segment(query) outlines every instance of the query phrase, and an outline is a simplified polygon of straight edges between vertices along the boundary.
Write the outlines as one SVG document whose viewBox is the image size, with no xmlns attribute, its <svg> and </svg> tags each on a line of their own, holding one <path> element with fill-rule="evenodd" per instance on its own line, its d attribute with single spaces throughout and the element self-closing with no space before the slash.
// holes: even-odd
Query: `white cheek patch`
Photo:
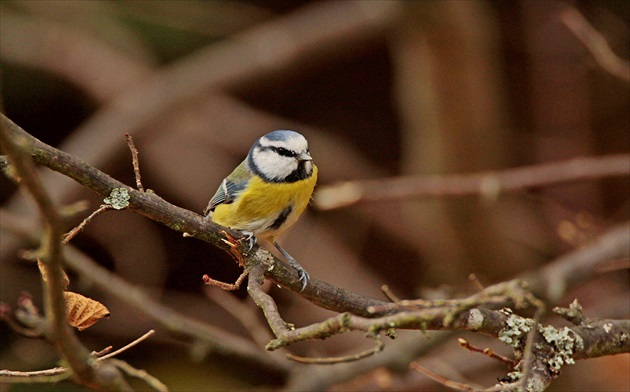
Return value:
<svg viewBox="0 0 630 392">
<path fill-rule="evenodd" d="M 281 156 L 270 150 L 263 150 L 255 149 L 253 152 L 253 162 L 262 174 L 270 179 L 283 179 L 290 175 L 293 171 L 297 169 L 298 163 L 295 158 Z"/>
</svg>

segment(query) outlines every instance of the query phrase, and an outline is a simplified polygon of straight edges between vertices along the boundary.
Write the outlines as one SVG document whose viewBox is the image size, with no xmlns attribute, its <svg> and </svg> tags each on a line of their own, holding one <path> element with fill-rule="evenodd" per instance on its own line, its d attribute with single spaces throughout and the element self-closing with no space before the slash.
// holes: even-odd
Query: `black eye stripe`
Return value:
<svg viewBox="0 0 630 392">
<path fill-rule="evenodd" d="M 294 157 L 298 155 L 294 152 L 282 147 L 270 147 L 271 150 L 282 156 L 289 157 Z"/>
</svg>

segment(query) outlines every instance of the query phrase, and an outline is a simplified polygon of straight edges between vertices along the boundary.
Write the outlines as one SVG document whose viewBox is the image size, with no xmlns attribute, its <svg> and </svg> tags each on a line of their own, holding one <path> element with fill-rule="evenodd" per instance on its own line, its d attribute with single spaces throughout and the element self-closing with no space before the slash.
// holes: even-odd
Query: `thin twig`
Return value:
<svg viewBox="0 0 630 392">
<path fill-rule="evenodd" d="M 106 211 L 114 207 L 110 205 L 106 204 L 102 204 L 98 209 L 93 212 L 78 225 L 66 234 L 64 235 L 62 243 L 63 245 L 67 245 L 76 235 L 82 231 L 89 222 L 97 216 Z"/>
<path fill-rule="evenodd" d="M 488 348 L 484 349 L 477 347 L 473 345 L 465 339 L 459 338 L 457 341 L 460 346 L 470 351 L 475 352 L 481 353 L 489 357 L 501 361 L 499 362 L 505 363 L 512 371 L 518 362 L 516 361 L 496 353 L 492 350 Z"/>
<path fill-rule="evenodd" d="M 372 348 L 356 354 L 339 357 L 327 357 L 313 358 L 298 356 L 293 354 L 287 353 L 286 356 L 289 359 L 299 363 L 308 364 L 328 365 L 351 362 L 359 360 L 373 355 L 382 351 L 384 346 L 380 336 L 375 337 L 376 345 Z"/>
<path fill-rule="evenodd" d="M 132 137 L 126 132 L 125 136 L 127 143 L 132 155 L 132 162 L 133 166 L 136 185 L 138 191 L 144 192 L 144 188 L 141 182 L 141 176 L 140 172 L 138 155 L 138 151 L 134 144 Z"/>
<path fill-rule="evenodd" d="M 0 370 L 0 383 L 55 383 L 69 378 L 72 374 L 68 368 L 62 367 L 57 367 L 49 369 L 36 371 L 30 371 L 24 372 L 24 371 Z"/>
<path fill-rule="evenodd" d="M 204 284 L 211 285 L 219 287 L 224 290 L 233 291 L 239 289 L 241 284 L 248 275 L 250 271 L 244 270 L 237 279 L 234 283 L 228 283 L 216 280 L 211 278 L 205 273 L 202 278 L 204 282 Z"/>
<path fill-rule="evenodd" d="M 142 336 L 138 338 L 132 342 L 121 348 L 115 351 L 103 356 L 98 358 L 98 360 L 104 360 L 110 358 L 123 352 L 131 348 L 145 340 L 151 336 L 155 333 L 155 330 L 150 330 Z"/>
<path fill-rule="evenodd" d="M 0 370 L 0 377 L 29 377 L 46 376 L 57 375 L 68 371 L 68 369 L 64 367 L 58 367 L 54 368 L 36 371 L 18 371 L 4 370 Z"/>
</svg>

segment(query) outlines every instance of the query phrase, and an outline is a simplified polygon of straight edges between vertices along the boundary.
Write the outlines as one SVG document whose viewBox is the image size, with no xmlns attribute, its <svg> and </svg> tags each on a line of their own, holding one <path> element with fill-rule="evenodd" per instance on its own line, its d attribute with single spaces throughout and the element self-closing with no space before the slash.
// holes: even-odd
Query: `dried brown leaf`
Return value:
<svg viewBox="0 0 630 392">
<path fill-rule="evenodd" d="M 66 301 L 66 310 L 68 322 L 71 325 L 81 331 L 91 326 L 101 319 L 110 315 L 109 310 L 104 305 L 97 301 L 73 292 L 65 292 L 64 294 Z"/>
</svg>

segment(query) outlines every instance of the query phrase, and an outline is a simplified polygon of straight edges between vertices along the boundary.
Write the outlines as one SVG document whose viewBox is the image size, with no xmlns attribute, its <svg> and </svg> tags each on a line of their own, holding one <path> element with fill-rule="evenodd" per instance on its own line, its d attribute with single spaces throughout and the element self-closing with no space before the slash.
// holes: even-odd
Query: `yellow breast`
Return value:
<svg viewBox="0 0 630 392">
<path fill-rule="evenodd" d="M 272 240 L 295 223 L 308 204 L 313 192 L 317 179 L 317 168 L 314 164 L 312 176 L 308 179 L 290 183 L 274 183 L 266 182 L 258 177 L 252 178 L 248 186 L 237 198 L 233 203 L 218 205 L 212 215 L 212 221 L 224 226 L 240 230 L 250 231 L 260 237 Z"/>
</svg>

